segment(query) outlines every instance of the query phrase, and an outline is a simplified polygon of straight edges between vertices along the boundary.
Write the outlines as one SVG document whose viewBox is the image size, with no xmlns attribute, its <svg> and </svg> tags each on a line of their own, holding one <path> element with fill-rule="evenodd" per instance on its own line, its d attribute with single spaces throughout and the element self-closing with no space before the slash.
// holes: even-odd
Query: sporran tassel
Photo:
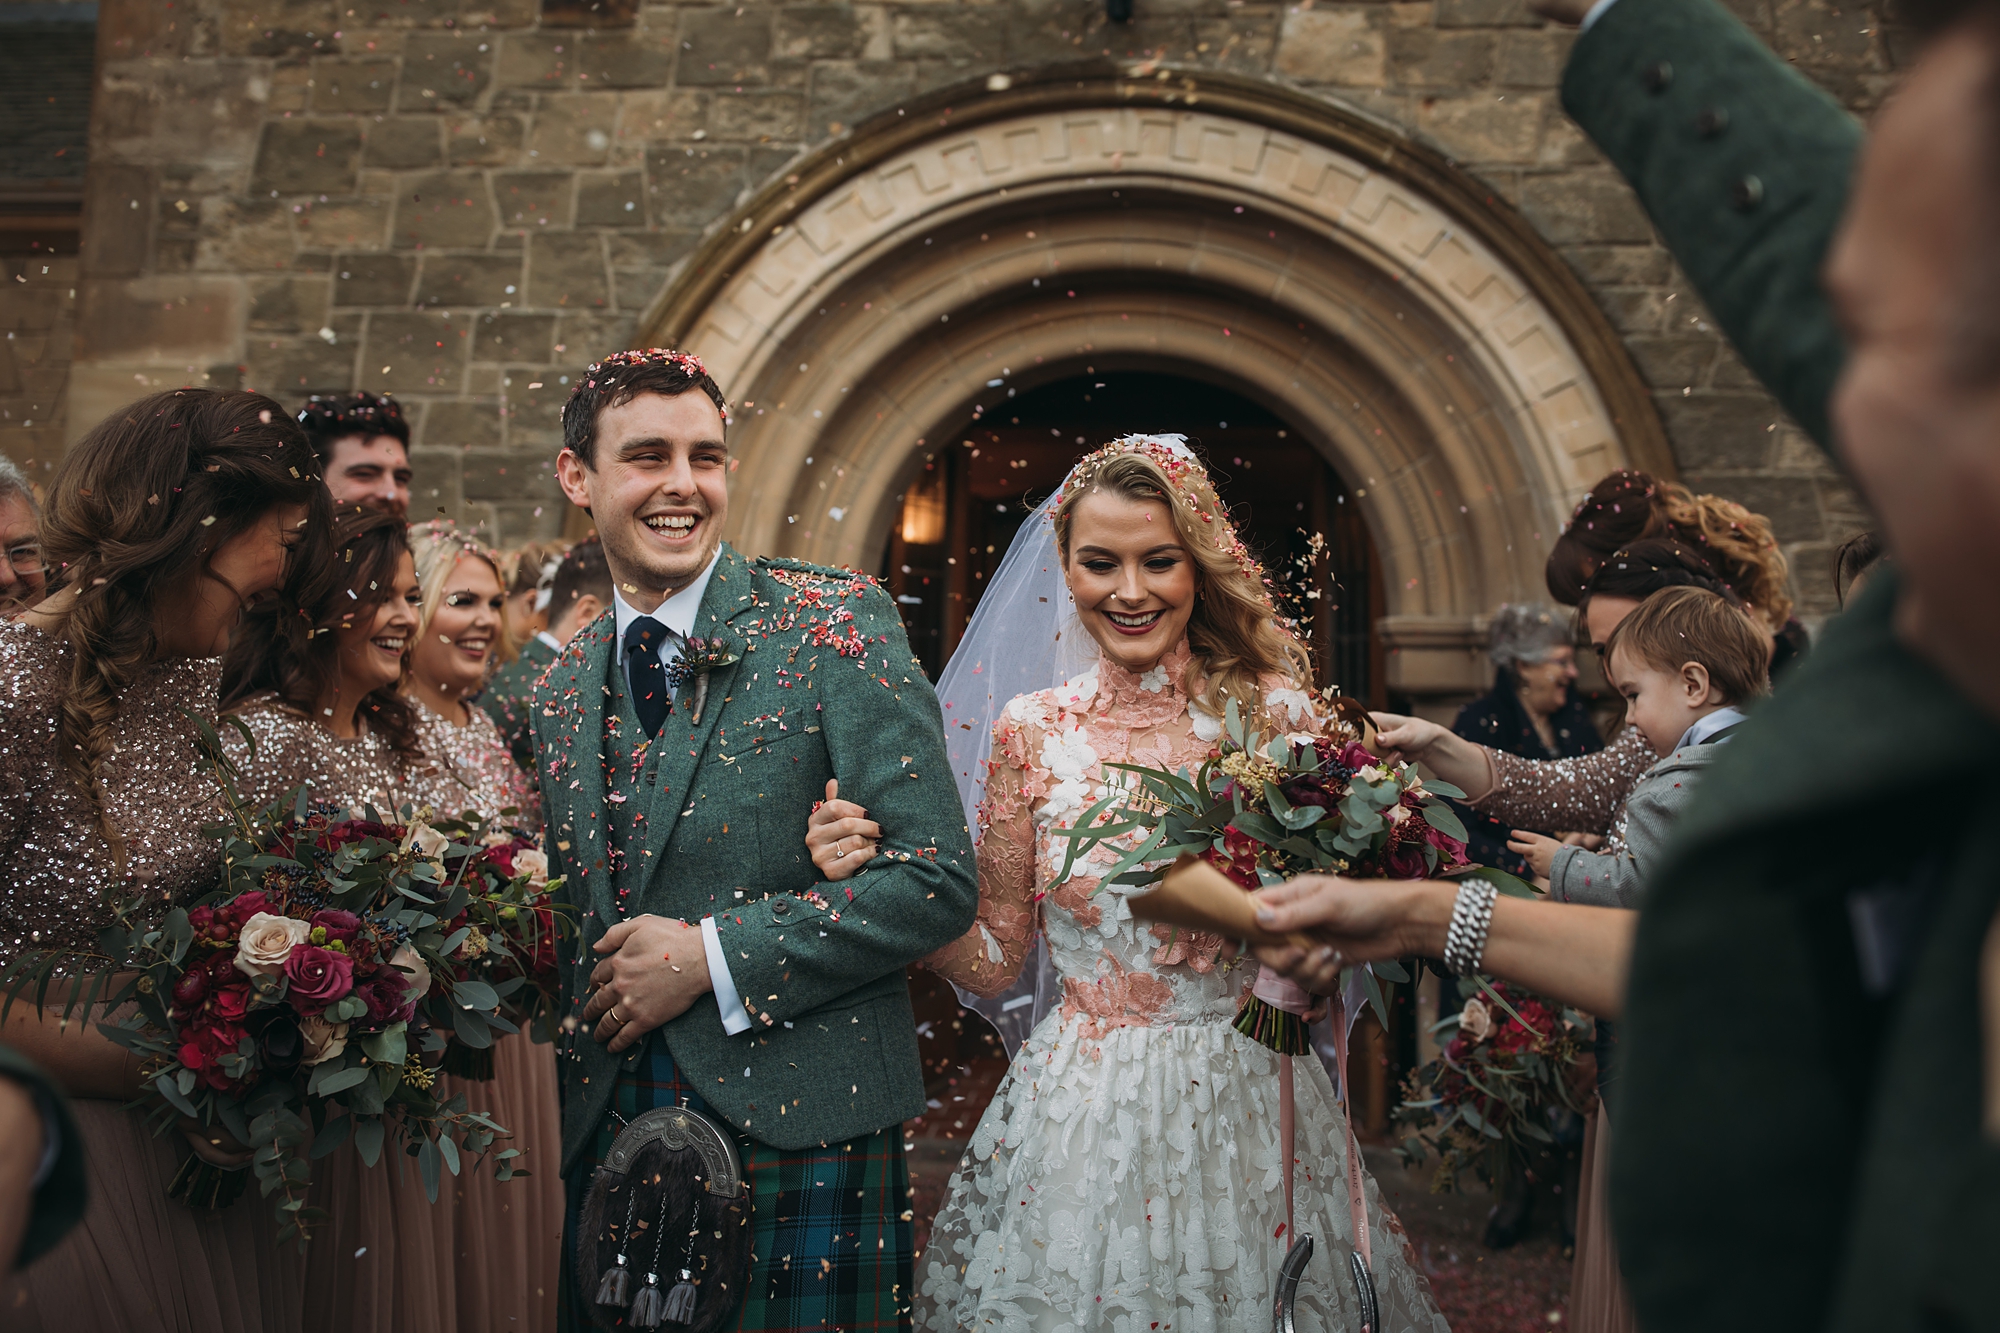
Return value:
<svg viewBox="0 0 2000 1333">
<path fill-rule="evenodd" d="M 594 1300 L 599 1305 L 623 1307 L 632 1302 L 629 1288 L 631 1274 L 625 1266 L 626 1256 L 620 1253 L 617 1266 L 607 1270 L 603 1274 Z"/>
<path fill-rule="evenodd" d="M 649 1273 L 646 1285 L 632 1302 L 628 1323 L 631 1327 L 647 1329 L 657 1328 L 662 1322 L 667 1300 L 658 1285 L 657 1274 Z"/>
<path fill-rule="evenodd" d="M 681 1269 L 681 1281 L 666 1295 L 665 1322 L 686 1325 L 693 1323 L 698 1294 L 698 1290 L 691 1280 L 690 1270 Z"/>
</svg>

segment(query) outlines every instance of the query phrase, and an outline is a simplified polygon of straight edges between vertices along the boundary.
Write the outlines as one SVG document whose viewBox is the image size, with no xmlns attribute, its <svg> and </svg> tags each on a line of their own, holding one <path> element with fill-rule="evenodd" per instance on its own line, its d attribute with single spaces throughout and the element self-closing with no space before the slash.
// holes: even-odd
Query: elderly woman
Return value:
<svg viewBox="0 0 2000 1333">
<path fill-rule="evenodd" d="M 1497 672 L 1491 691 L 1461 709 L 1452 727 L 1454 734 L 1479 745 L 1534 761 L 1572 758 L 1601 750 L 1604 744 L 1576 693 L 1576 651 L 1569 619 L 1543 603 L 1501 605 L 1490 626 L 1488 655 Z M 1523 859 L 1507 847 L 1511 826 L 1494 816 L 1460 806 L 1469 836 L 1467 852 L 1472 860 L 1528 879 L 1533 877 Z"/>
</svg>

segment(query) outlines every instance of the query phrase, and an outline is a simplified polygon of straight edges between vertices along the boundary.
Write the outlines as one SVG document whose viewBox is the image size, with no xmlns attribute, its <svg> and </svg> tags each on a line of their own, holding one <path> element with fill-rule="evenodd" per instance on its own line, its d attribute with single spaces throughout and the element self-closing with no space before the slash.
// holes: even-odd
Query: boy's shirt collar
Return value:
<svg viewBox="0 0 2000 1333">
<path fill-rule="evenodd" d="M 1747 715 L 1740 709 L 1732 705 L 1721 708 L 1700 718 L 1685 731 L 1675 746 L 1676 750 L 1701 745 L 1725 729 L 1747 720 Z M 1730 737 L 1723 737 L 1716 743 L 1727 743 Z"/>
</svg>

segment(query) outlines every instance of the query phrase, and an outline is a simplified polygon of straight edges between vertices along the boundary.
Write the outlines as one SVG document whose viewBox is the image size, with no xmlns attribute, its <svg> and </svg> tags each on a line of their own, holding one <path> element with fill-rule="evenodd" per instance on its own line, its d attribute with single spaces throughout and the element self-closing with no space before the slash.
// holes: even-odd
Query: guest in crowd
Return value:
<svg viewBox="0 0 2000 1333">
<path fill-rule="evenodd" d="M 1542 604 L 1507 604 L 1496 611 L 1489 629 L 1488 656 L 1497 673 L 1490 692 L 1462 708 L 1452 726 L 1453 733 L 1474 743 L 1536 761 L 1572 758 L 1601 751 L 1604 744 L 1576 691 L 1577 672 L 1575 639 L 1569 618 Z M 1494 817 L 1461 805 L 1469 837 L 1466 851 L 1472 861 L 1532 878 L 1524 859 L 1507 848 L 1510 826 Z"/>
<path fill-rule="evenodd" d="M 445 1084 L 512 1131 L 532 1174 L 501 1184 L 486 1173 L 460 1174 L 453 1189 L 458 1315 L 462 1328 L 551 1327 L 555 1321 L 564 1199 L 560 1165 L 561 1142 L 554 1046 L 533 1041 L 526 1032 L 495 1039 L 490 1079 L 446 1077 Z M 420 727 L 426 753 L 438 763 L 436 775 L 414 798 L 444 814 L 474 809 L 499 825 L 540 831 L 539 795 L 522 774 L 489 715 L 469 701 L 484 684 L 493 640 L 498 631 L 503 593 L 495 555 L 473 538 L 446 522 L 429 522 L 412 529 L 411 542 L 421 594 L 420 615 L 405 686 L 424 712 Z"/>
<path fill-rule="evenodd" d="M 336 507 L 375 507 L 403 517 L 409 509 L 413 473 L 408 456 L 410 431 L 399 404 L 389 398 L 365 392 L 348 395 L 313 396 L 296 416 L 310 440 Z"/>
<path fill-rule="evenodd" d="M 54 1246 L 83 1217 L 87 1197 L 86 1175 L 80 1136 L 63 1093 L 47 1075 L 9 1046 L 0 1045 L 0 1273 L 25 1265 Z"/>
<path fill-rule="evenodd" d="M 1632 470 L 1617 470 L 1602 479 L 1579 506 L 1545 563 L 1545 579 L 1552 595 L 1563 604 L 1576 605 L 1596 572 L 1613 552 L 1645 539 L 1669 538 L 1692 550 L 1735 595 L 1755 610 L 1772 647 L 1772 675 L 1779 678 L 1804 656 L 1810 641 L 1792 611 L 1787 562 L 1779 548 L 1768 519 L 1735 502 L 1707 494 L 1694 494 L 1683 486 Z"/>
<path fill-rule="evenodd" d="M 559 540 L 528 543 L 499 554 L 499 574 L 507 592 L 502 615 L 502 633 L 497 645 L 496 661 L 503 666 L 511 664 L 528 645 L 549 628 L 551 583 L 568 543 Z"/>
<path fill-rule="evenodd" d="M 107 901 L 143 897 L 152 916 L 215 885 L 219 847 L 203 830 L 218 812 L 217 774 L 200 750 L 196 718 L 215 720 L 220 654 L 246 608 L 282 586 L 290 563 L 325 564 L 331 509 L 305 437 L 278 404 L 255 394 L 191 389 L 153 395 L 113 414 L 70 449 L 52 482 L 40 533 L 59 586 L 44 602 L 0 627 L 0 857 L 9 879 L 0 901 L 0 963 L 35 949 L 88 949 L 108 919 Z M 81 1226 L 0 1293 L 9 1330 L 279 1330 L 299 1327 L 299 1258 L 254 1195 L 216 1212 L 193 1211 L 165 1193 L 188 1149 L 226 1166 L 248 1161 L 218 1130 L 197 1125 L 163 1138 L 128 1103 L 141 1089 L 137 1059 L 87 1024 L 17 1003 L 5 1025 L 6 1039 L 50 1074 L 70 1096 L 87 1163 L 89 1206 Z"/>
<path fill-rule="evenodd" d="M 9 618 L 37 604 L 45 594 L 46 584 L 39 534 L 39 507 L 29 480 L 12 461 L 0 455 L 0 555 L 0 618 Z"/>
<path fill-rule="evenodd" d="M 1858 595 L 1870 574 L 1887 554 L 1879 533 L 1866 531 L 1844 541 L 1835 551 L 1832 570 L 1836 599 L 1843 610 L 1850 599 Z"/>
<path fill-rule="evenodd" d="M 562 556 L 550 580 L 547 625 L 524 648 L 516 660 L 499 668 L 478 701 L 498 728 L 519 768 L 527 775 L 536 772 L 530 710 L 533 685 L 577 632 L 598 618 L 612 603 L 612 581 L 601 543 L 593 536 L 577 543 Z"/>
</svg>

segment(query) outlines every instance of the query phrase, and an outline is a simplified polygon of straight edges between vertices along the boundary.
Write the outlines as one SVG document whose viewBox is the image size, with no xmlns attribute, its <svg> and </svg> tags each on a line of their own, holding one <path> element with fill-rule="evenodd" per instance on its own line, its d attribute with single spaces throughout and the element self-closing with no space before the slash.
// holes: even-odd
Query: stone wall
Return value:
<svg viewBox="0 0 2000 1333">
<path fill-rule="evenodd" d="M 919 0 L 898 4 L 643 4 L 632 27 L 596 31 L 543 25 L 538 0 L 179 0 L 104 0 L 69 435 L 148 386 L 200 383 L 250 386 L 285 400 L 358 386 L 398 394 L 418 429 L 416 516 L 440 509 L 510 540 L 559 529 L 563 506 L 549 471 L 566 379 L 595 354 L 623 345 L 705 230 L 799 154 L 922 91 L 1041 63 L 1096 55 L 1262 75 L 1356 106 L 1439 146 L 1528 218 L 1591 286 L 1656 392 L 1686 479 L 1770 513 L 1796 561 L 1804 610 L 1826 609 L 1826 551 L 1866 518 L 1815 449 L 1781 415 L 1719 338 L 1623 185 L 1561 114 L 1556 89 L 1570 36 L 1537 23 L 1516 0 L 1274 5 L 1234 0 L 1138 0 L 1136 22 L 1110 26 L 1095 0 Z M 1881 97 L 1897 61 L 1871 10 L 1828 0 L 1737 0 L 1740 13 L 1774 47 L 1863 113 Z"/>
</svg>

